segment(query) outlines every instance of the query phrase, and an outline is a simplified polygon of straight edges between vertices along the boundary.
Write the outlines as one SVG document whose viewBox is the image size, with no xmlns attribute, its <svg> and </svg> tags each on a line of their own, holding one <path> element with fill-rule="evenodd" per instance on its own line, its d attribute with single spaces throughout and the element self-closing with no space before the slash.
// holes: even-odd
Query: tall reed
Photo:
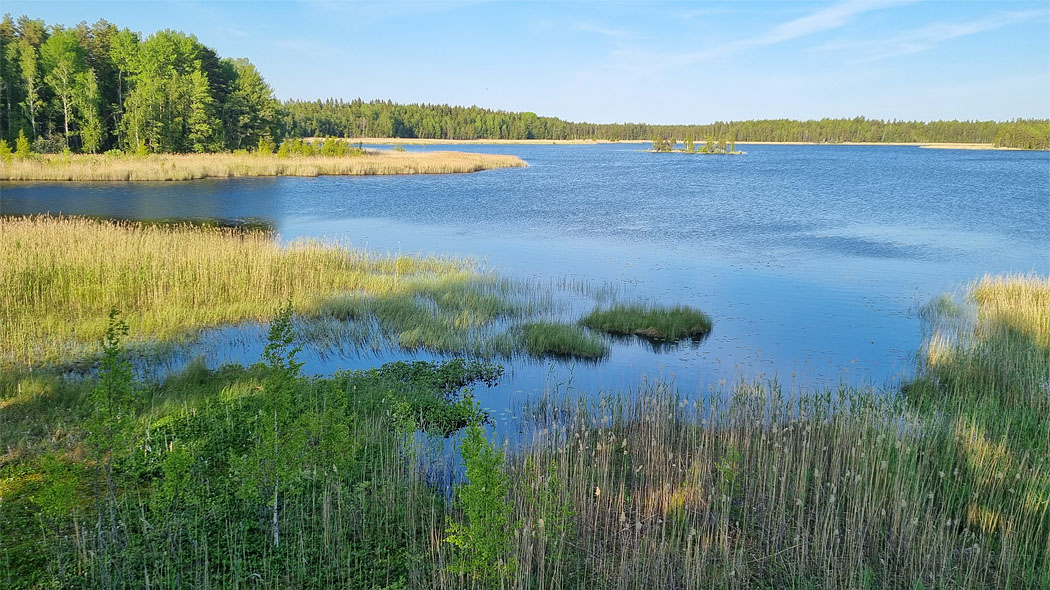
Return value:
<svg viewBox="0 0 1050 590">
<path fill-rule="evenodd" d="M 133 334 L 142 339 L 175 339 L 204 327 L 249 320 L 268 320 L 277 302 L 289 301 L 304 314 L 313 313 L 336 294 L 352 293 L 385 296 L 483 281 L 481 270 L 470 261 L 391 255 L 377 255 L 313 241 L 299 241 L 282 248 L 269 233 L 186 226 L 152 226 L 126 222 L 112 223 L 87 219 L 40 216 L 25 218 L 0 218 L 0 362 L 23 364 L 76 360 L 91 351 L 104 329 L 109 308 L 122 309 Z"/>
<path fill-rule="evenodd" d="M 0 160 L 0 180 L 11 181 L 168 181 L 255 176 L 385 175 L 396 174 L 433 174 L 466 173 L 491 169 L 527 166 L 517 156 L 443 151 L 432 152 L 369 150 L 362 155 L 336 157 L 316 155 L 283 157 L 243 153 L 191 154 L 156 154 L 147 156 L 69 155 L 39 155 L 28 159 Z"/>
<path fill-rule="evenodd" d="M 304 240 L 281 247 L 270 233 L 188 225 L 169 226 L 38 216 L 0 220 L 0 366 L 68 364 L 90 359 L 112 308 L 121 309 L 139 345 L 176 342 L 195 335 L 202 328 L 246 321 L 268 321 L 276 302 L 289 301 L 307 322 L 301 332 L 323 348 L 423 349 L 479 357 L 509 357 L 519 354 L 592 354 L 605 345 L 590 335 L 562 343 L 566 350 L 531 346 L 527 331 L 513 329 L 515 325 L 553 313 L 558 305 L 551 290 L 499 277 L 469 260 L 378 254 L 349 249 L 338 244 Z M 579 332 L 577 327 L 551 326 Z"/>
</svg>

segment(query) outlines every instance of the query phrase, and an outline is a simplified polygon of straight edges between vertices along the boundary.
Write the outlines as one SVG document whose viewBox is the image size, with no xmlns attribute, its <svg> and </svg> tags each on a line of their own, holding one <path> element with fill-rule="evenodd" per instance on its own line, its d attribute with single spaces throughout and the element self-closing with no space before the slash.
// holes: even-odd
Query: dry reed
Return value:
<svg viewBox="0 0 1050 590">
<path fill-rule="evenodd" d="M 516 156 L 446 151 L 421 152 L 370 150 L 361 155 L 336 157 L 319 155 L 282 157 L 268 155 L 224 153 L 212 154 L 158 154 L 146 156 L 66 155 L 50 155 L 0 162 L 0 180 L 11 181 L 166 181 L 259 176 L 382 175 L 468 173 L 491 169 L 526 166 L 525 162 Z"/>
</svg>

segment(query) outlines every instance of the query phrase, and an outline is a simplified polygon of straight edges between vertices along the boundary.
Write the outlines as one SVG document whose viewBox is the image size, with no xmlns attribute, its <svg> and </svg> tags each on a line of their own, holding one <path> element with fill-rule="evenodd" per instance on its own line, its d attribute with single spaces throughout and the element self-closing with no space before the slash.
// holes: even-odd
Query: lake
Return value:
<svg viewBox="0 0 1050 590">
<path fill-rule="evenodd" d="M 646 153 L 642 144 L 468 146 L 452 149 L 514 154 L 526 159 L 530 167 L 459 175 L 231 179 L 170 183 L 4 184 L 0 196 L 0 214 L 21 215 L 44 212 L 135 219 L 209 218 L 233 221 L 258 220 L 274 225 L 284 241 L 304 237 L 331 238 L 382 252 L 433 253 L 479 258 L 504 275 L 541 281 L 580 280 L 616 292 L 621 298 L 696 306 L 712 316 L 715 328 L 703 342 L 657 349 L 640 340 L 615 341 L 609 359 L 599 364 L 519 360 L 505 363 L 509 372 L 500 385 L 481 394 L 485 406 L 505 410 L 544 388 L 593 392 L 636 389 L 643 378 L 670 378 L 684 393 L 700 393 L 740 379 L 778 379 L 786 387 L 824 388 L 842 384 L 892 387 L 913 369 L 922 334 L 916 309 L 940 293 L 953 291 L 986 273 L 1050 273 L 1050 154 L 1043 152 L 940 150 L 892 146 L 743 146 L 746 156 L 713 156 Z M 175 365 L 200 351 L 212 365 L 227 361 L 254 362 L 262 351 L 264 330 L 256 325 L 207 332 L 196 347 L 170 362 Z M 307 349 L 305 371 L 315 373 L 372 366 L 391 359 L 434 358 L 428 354 L 329 352 Z M 588 312 L 594 301 L 570 296 L 573 313 Z"/>
</svg>

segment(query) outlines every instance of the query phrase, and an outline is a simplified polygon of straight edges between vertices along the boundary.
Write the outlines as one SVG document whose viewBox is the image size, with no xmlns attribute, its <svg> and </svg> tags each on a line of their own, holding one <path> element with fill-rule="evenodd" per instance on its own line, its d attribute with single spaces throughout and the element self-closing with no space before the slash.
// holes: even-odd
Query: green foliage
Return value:
<svg viewBox="0 0 1050 590">
<path fill-rule="evenodd" d="M 516 113 L 472 107 L 424 104 L 400 104 L 389 101 L 332 100 L 289 101 L 284 104 L 284 124 L 290 137 L 317 137 L 331 135 L 350 137 L 438 137 L 454 139 L 530 139 L 571 140 L 590 139 L 615 140 L 653 140 L 656 145 L 671 137 L 723 137 L 738 141 L 808 142 L 822 143 L 867 142 L 968 142 L 989 143 L 1012 123 L 989 121 L 886 121 L 861 117 L 849 119 L 792 120 L 776 119 L 718 122 L 702 125 L 598 124 L 566 121 L 550 117 L 538 117 L 532 113 Z M 1050 125 L 1046 119 L 1027 123 Z"/>
<path fill-rule="evenodd" d="M 1047 149 L 1050 125 L 1047 120 L 989 121 L 886 121 L 864 118 L 807 120 L 754 120 L 692 125 L 601 124 L 570 122 L 529 112 L 510 112 L 471 107 L 355 100 L 278 101 L 258 69 L 246 59 L 222 58 L 192 35 L 167 29 L 146 37 L 102 20 L 89 27 L 86 23 L 67 28 L 25 18 L 16 23 L 6 18 L 0 62 L 5 91 L 0 98 L 6 117 L 0 117 L 0 137 L 13 141 L 16 129 L 26 128 L 32 137 L 58 128 L 73 150 L 100 152 L 116 147 L 131 152 L 142 142 L 153 152 L 252 149 L 262 137 L 396 137 L 462 139 L 635 140 L 672 137 L 732 137 L 741 141 L 874 142 L 980 142 L 1027 149 Z M 194 76 L 204 76 L 204 86 Z"/>
<path fill-rule="evenodd" d="M 298 387 L 302 363 L 295 358 L 302 346 L 294 346 L 293 312 L 290 303 L 277 311 L 272 321 L 263 355 L 267 370 L 262 399 L 256 421 L 256 434 L 254 448 L 234 467 L 241 483 L 242 498 L 257 501 L 264 499 L 268 502 L 271 516 L 268 520 L 274 547 L 280 546 L 279 514 L 279 497 L 281 492 L 291 489 L 296 483 L 299 475 L 300 453 L 308 438 L 308 426 L 316 417 L 301 410 L 294 395 Z"/>
<path fill-rule="evenodd" d="M 94 71 L 88 70 L 81 72 L 77 75 L 76 88 L 73 98 L 73 105 L 79 130 L 82 151 L 89 153 L 95 153 L 100 150 L 105 139 L 105 130 L 101 115 L 101 96 Z"/>
<path fill-rule="evenodd" d="M 53 93 L 59 110 L 61 114 L 65 140 L 68 148 L 71 126 L 75 124 L 74 120 L 73 103 L 78 81 L 87 69 L 83 48 L 74 31 L 66 30 L 57 32 L 50 36 L 40 49 L 41 60 L 44 71 L 44 81 Z"/>
<path fill-rule="evenodd" d="M 512 531 L 511 506 L 506 500 L 510 483 L 504 469 L 504 453 L 489 442 L 479 421 L 475 420 L 467 427 L 464 438 L 460 444 L 460 452 L 465 465 L 467 482 L 456 486 L 456 496 L 466 522 L 449 521 L 445 541 L 457 549 L 456 561 L 448 567 L 453 571 L 489 587 L 495 586 L 509 574 L 514 572 L 516 564 L 510 552 L 510 543 Z"/>
<path fill-rule="evenodd" d="M 133 375 L 131 365 L 125 357 L 126 353 L 123 342 L 129 334 L 128 325 L 120 318 L 117 309 L 111 309 L 108 324 L 101 343 L 102 355 L 97 384 L 91 394 L 94 410 L 94 414 L 89 424 L 89 440 L 99 456 L 106 455 L 123 446 L 141 402 Z"/>
<path fill-rule="evenodd" d="M 367 414 L 385 413 L 394 408 L 393 413 L 403 427 L 447 436 L 462 428 L 478 415 L 467 386 L 475 384 L 494 385 L 503 374 L 502 366 L 459 359 L 453 359 L 441 364 L 419 361 L 409 363 L 398 361 L 386 364 L 378 368 L 336 374 L 341 378 L 352 378 L 355 386 L 366 392 L 382 391 L 382 395 L 363 395 L 356 390 L 351 392 L 350 402 L 353 407 Z"/>
<path fill-rule="evenodd" d="M 302 140 L 303 139 L 285 139 L 281 144 L 277 152 L 277 157 L 291 157 L 295 156 L 302 157 L 315 155 L 315 151 L 311 144 Z"/>
<path fill-rule="evenodd" d="M 276 146 L 271 137 L 267 135 L 261 135 L 256 147 L 256 153 L 263 155 L 269 155 L 274 153 Z"/>
<path fill-rule="evenodd" d="M 1032 150 L 1050 150 L 1050 121 L 1042 120 L 1028 120 L 1020 119 L 1013 122 L 1003 124 L 1001 130 L 997 132 L 993 140 L 995 145 L 999 147 L 1007 147 Z"/>
<path fill-rule="evenodd" d="M 15 156 L 21 159 L 25 159 L 31 156 L 30 142 L 26 136 L 24 130 L 20 129 L 16 143 Z"/>
<path fill-rule="evenodd" d="M 13 157 L 13 153 L 8 143 L 5 139 L 0 139 L 0 159 L 5 163 L 10 163 Z"/>
<path fill-rule="evenodd" d="M 658 152 L 669 152 L 673 150 L 675 143 L 674 145 L 673 139 L 668 139 L 658 136 L 653 136 L 652 143 L 652 150 Z"/>
<path fill-rule="evenodd" d="M 0 119 L 0 137 L 11 140 L 15 129 L 26 127 L 32 136 L 57 129 L 66 144 L 73 150 L 96 153 L 116 147 L 133 152 L 142 144 L 154 152 L 194 152 L 243 149 L 255 146 L 261 137 L 279 135 L 279 103 L 258 70 L 245 59 L 223 59 L 191 35 L 167 29 L 145 38 L 102 20 L 89 27 L 85 22 L 69 29 L 59 25 L 48 29 L 42 21 L 24 21 L 7 29 L 5 20 L 2 59 L 5 92 L 0 94 L 6 116 Z"/>
</svg>

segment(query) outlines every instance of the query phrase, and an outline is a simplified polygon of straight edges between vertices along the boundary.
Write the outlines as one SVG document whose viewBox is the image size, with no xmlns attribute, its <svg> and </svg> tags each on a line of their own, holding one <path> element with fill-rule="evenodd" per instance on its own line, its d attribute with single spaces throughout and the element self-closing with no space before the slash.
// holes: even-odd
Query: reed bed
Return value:
<svg viewBox="0 0 1050 590">
<path fill-rule="evenodd" d="M 110 308 L 120 309 L 138 343 L 183 340 L 203 328 L 245 321 L 268 321 L 279 303 L 289 301 L 301 316 L 354 320 L 363 341 L 372 338 L 370 313 L 394 345 L 454 352 L 514 353 L 514 343 L 496 333 L 506 324 L 552 308 L 552 299 L 486 272 L 471 261 L 372 254 L 326 243 L 304 240 L 282 248 L 269 233 L 181 225 L 167 226 L 42 216 L 27 218 L 0 218 L 0 362 L 9 366 L 67 363 L 91 358 L 103 333 Z"/>
<path fill-rule="evenodd" d="M 282 157 L 271 155 L 225 153 L 209 154 L 157 154 L 146 156 L 116 156 L 77 154 L 40 155 L 27 159 L 0 160 L 0 180 L 12 181 L 172 181 L 218 178 L 269 176 L 373 175 L 466 173 L 492 169 L 526 166 L 525 162 L 515 156 L 445 151 L 420 152 L 369 150 L 360 155 L 336 157 L 318 155 Z"/>
<path fill-rule="evenodd" d="M 575 403 L 546 399 L 523 412 L 530 435 L 522 447 L 510 447 L 505 466 L 514 532 L 495 567 L 501 586 L 519 588 L 1044 588 L 1050 582 L 1050 279 L 1031 276 L 986 277 L 968 287 L 959 300 L 940 299 L 924 312 L 928 330 L 919 376 L 900 394 L 868 389 L 785 393 L 774 383 L 744 383 L 706 400 L 681 396 L 663 383 L 648 383 L 636 394 Z M 437 571 L 431 584 L 452 589 L 483 579 Z M 434 544 L 440 562 L 454 561 L 458 555 L 445 545 Z"/>
</svg>

